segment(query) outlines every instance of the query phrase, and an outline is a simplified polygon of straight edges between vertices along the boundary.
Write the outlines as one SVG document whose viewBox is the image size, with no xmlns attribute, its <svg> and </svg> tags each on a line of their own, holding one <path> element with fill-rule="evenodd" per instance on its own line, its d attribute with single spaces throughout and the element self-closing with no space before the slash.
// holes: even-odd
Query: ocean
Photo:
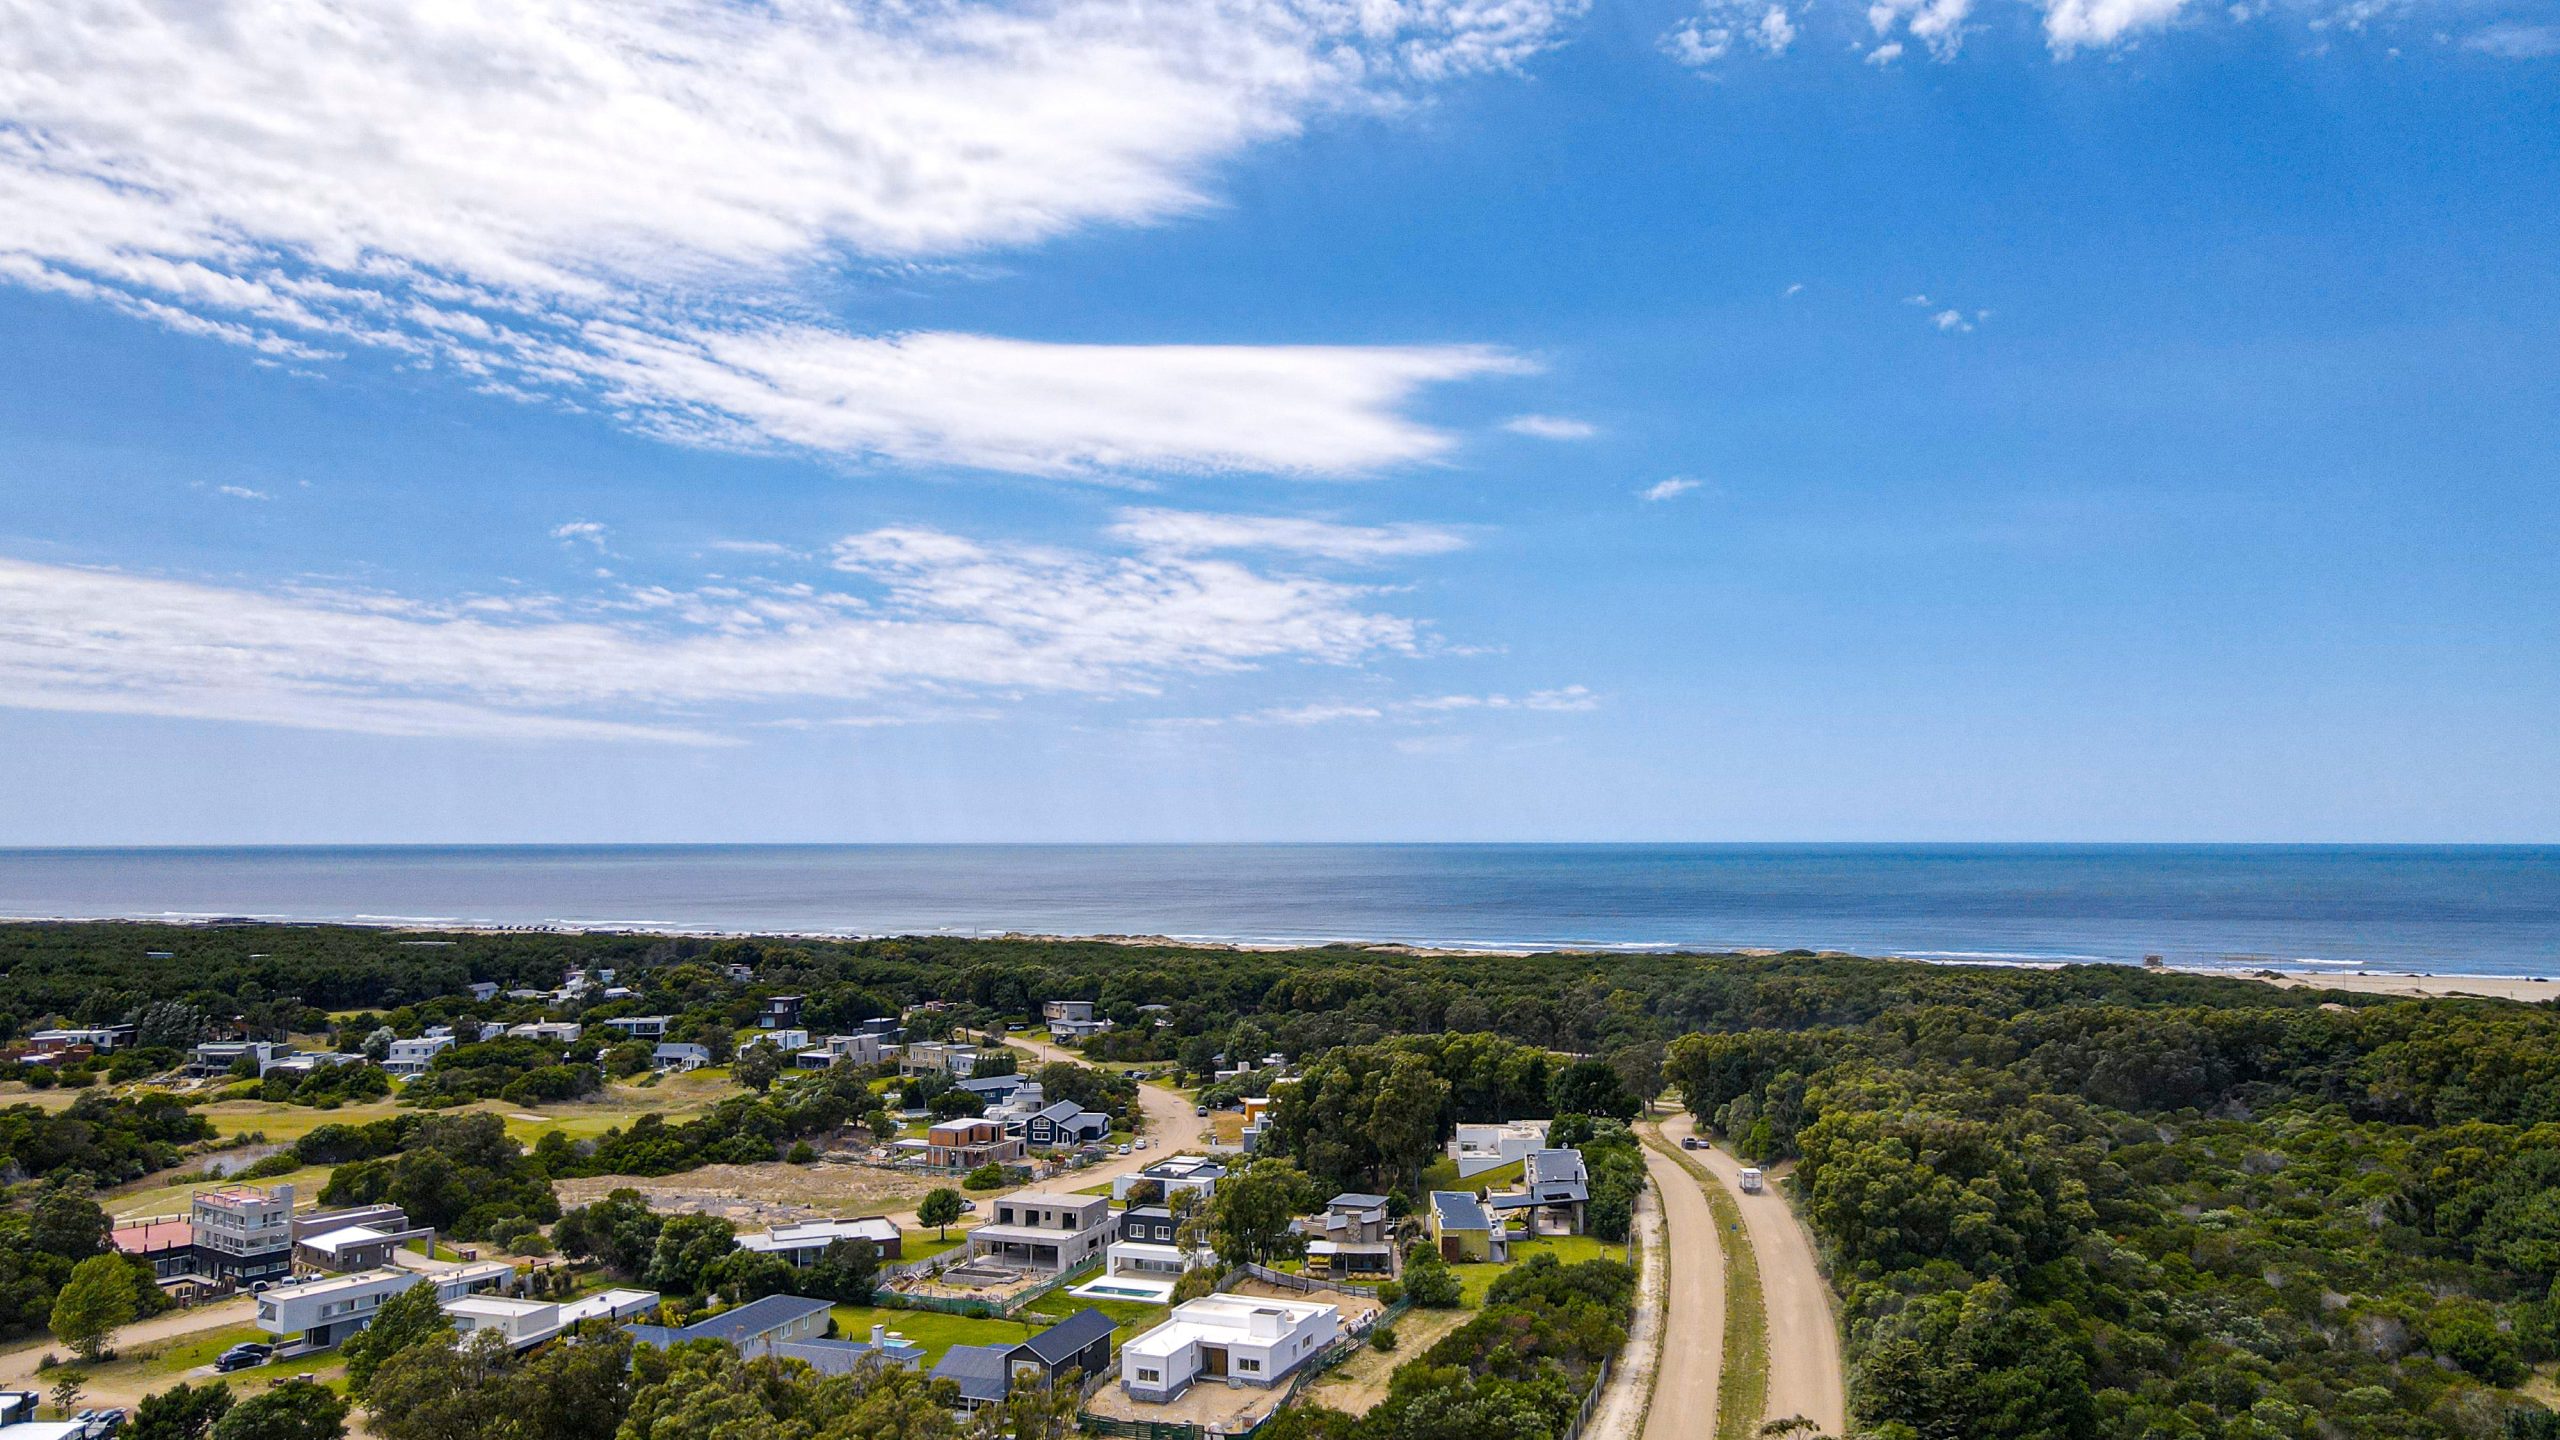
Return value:
<svg viewBox="0 0 2560 1440">
<path fill-rule="evenodd" d="M 2560 847 L 1924 845 L 1353 845 L 307 847 L 0 850 L 0 916 L 210 919 L 814 934 L 1137 934 L 1251 944 L 1356 940 L 1495 949 L 1565 946 L 1634 949 L 1800 948 L 1990 963 L 2165 960 L 2202 967 L 2340 968 L 2481 975 L 2560 975 Z"/>
</svg>

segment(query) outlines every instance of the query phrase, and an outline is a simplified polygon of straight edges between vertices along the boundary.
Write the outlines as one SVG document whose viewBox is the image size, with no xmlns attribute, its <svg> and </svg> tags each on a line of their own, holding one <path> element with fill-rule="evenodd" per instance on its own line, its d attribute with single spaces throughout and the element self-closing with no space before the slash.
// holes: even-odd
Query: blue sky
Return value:
<svg viewBox="0 0 2560 1440">
<path fill-rule="evenodd" d="M 542 7 L 142 5 L 90 0 L 0 27 L 0 843 L 958 839 L 1969 839 L 2551 840 L 2560 837 L 2560 205 L 2560 27 L 2547 6 L 2484 0 L 1933 0 L 1574 4 L 1574 0 L 1066 0 L 1015 8 L 564 0 Z"/>
</svg>

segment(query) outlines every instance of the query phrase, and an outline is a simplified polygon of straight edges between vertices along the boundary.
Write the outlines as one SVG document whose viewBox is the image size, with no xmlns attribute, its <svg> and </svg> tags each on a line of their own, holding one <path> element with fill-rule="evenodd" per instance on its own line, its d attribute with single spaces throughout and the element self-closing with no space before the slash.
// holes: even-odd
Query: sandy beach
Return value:
<svg viewBox="0 0 2560 1440">
<path fill-rule="evenodd" d="M 2287 974 L 2276 978 L 2260 975 L 2250 977 L 2281 986 L 2320 988 L 2366 993 L 2417 997 L 2434 996 L 2463 996 L 2535 1001 L 2560 997 L 2560 982 L 2523 976 L 2417 975 L 2372 972 L 2341 974 Z M 2231 974 L 2227 970 L 2195 973 Z"/>
</svg>

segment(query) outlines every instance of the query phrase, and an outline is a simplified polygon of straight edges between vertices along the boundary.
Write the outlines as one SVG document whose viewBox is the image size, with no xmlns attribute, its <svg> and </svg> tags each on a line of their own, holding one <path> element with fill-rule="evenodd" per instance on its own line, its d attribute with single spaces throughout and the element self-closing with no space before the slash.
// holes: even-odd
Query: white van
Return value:
<svg viewBox="0 0 2560 1440">
<path fill-rule="evenodd" d="M 1744 1168 L 1740 1174 L 1740 1187 L 1745 1194 L 1761 1194 L 1764 1187 L 1764 1178 L 1762 1170 L 1755 1168 Z"/>
</svg>

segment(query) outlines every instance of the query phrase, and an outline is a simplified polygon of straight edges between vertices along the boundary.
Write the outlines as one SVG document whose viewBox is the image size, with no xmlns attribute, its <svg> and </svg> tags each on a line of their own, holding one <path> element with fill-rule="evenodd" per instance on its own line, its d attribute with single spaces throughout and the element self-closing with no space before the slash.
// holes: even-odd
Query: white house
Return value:
<svg viewBox="0 0 2560 1440">
<path fill-rule="evenodd" d="M 656 1071 L 682 1073 L 702 1068 L 710 1064 L 713 1057 L 707 1047 L 695 1043 L 679 1042 L 662 1042 L 655 1046 L 652 1055 L 652 1066 Z"/>
<path fill-rule="evenodd" d="M 272 1286 L 257 1295 L 256 1326 L 274 1336 L 301 1335 L 304 1349 L 328 1348 L 370 1323 L 383 1301 L 420 1283 L 435 1284 L 441 1302 L 448 1303 L 481 1291 L 513 1285 L 514 1267 L 498 1262 L 480 1262 L 452 1266 L 429 1275 L 413 1269 L 384 1268 Z"/>
<path fill-rule="evenodd" d="M 1116 1237 L 1106 1246 L 1104 1275 L 1073 1293 L 1083 1298 L 1128 1299 L 1140 1294 L 1155 1303 L 1168 1303 L 1180 1275 L 1210 1262 L 1215 1256 L 1205 1246 L 1180 1244 L 1180 1222 L 1167 1206 L 1155 1205 L 1130 1208 L 1119 1212 Z"/>
<path fill-rule="evenodd" d="M 1325 1350 L 1340 1334 L 1340 1310 L 1328 1303 L 1219 1293 L 1177 1305 L 1163 1323 L 1126 1343 L 1121 1352 L 1121 1382 L 1131 1399 L 1159 1404 L 1175 1399 L 1199 1379 L 1263 1387 L 1274 1385 Z"/>
<path fill-rule="evenodd" d="M 511 1038 L 526 1038 L 563 1044 L 575 1042 L 581 1037 L 583 1027 L 576 1022 L 556 1021 L 536 1021 L 522 1023 L 509 1027 L 505 1034 Z"/>
<path fill-rule="evenodd" d="M 598 1023 L 613 1030 L 626 1039 L 641 1039 L 656 1040 L 664 1038 L 671 1018 L 664 1015 L 610 1017 Z"/>
<path fill-rule="evenodd" d="M 1546 1147 L 1547 1120 L 1532 1120 L 1495 1123 L 1457 1124 L 1447 1151 L 1462 1179 L 1525 1159 L 1529 1153 Z"/>
<path fill-rule="evenodd" d="M 1205 1198 L 1229 1172 L 1223 1164 L 1207 1156 L 1185 1154 L 1169 1157 L 1134 1173 L 1116 1177 L 1112 1182 L 1112 1199 L 1125 1201 L 1131 1188 L 1140 1181 L 1154 1181 L 1160 1186 L 1166 1200 L 1185 1190 L 1197 1190 Z"/>
<path fill-rule="evenodd" d="M 735 1242 L 738 1249 L 777 1256 L 800 1268 L 815 1264 L 829 1246 L 840 1240 L 855 1239 L 870 1241 L 884 1260 L 901 1258 L 903 1239 L 899 1226 L 885 1218 L 874 1216 L 849 1220 L 817 1221 L 772 1229 L 764 1232 L 738 1235 Z"/>
<path fill-rule="evenodd" d="M 513 1349 L 521 1350 L 553 1338 L 584 1320 L 595 1319 L 622 1321 L 655 1312 L 661 1300 L 657 1292 L 619 1287 L 565 1303 L 494 1295 L 468 1295 L 442 1302 L 441 1308 L 461 1339 L 486 1329 L 501 1333 Z"/>
<path fill-rule="evenodd" d="M 737 1048 L 744 1050 L 759 1045 L 773 1045 L 781 1048 L 787 1053 L 796 1053 L 810 1047 L 812 1037 L 807 1029 L 792 1027 L 781 1027 L 768 1030 L 760 1030 L 746 1035 L 739 1040 Z"/>
<path fill-rule="evenodd" d="M 456 1036 L 448 1031 L 439 1035 L 433 1034 L 412 1038 L 391 1040 L 382 1068 L 389 1074 L 407 1077 L 425 1073 L 430 1067 L 435 1056 L 457 1044 Z"/>
</svg>

